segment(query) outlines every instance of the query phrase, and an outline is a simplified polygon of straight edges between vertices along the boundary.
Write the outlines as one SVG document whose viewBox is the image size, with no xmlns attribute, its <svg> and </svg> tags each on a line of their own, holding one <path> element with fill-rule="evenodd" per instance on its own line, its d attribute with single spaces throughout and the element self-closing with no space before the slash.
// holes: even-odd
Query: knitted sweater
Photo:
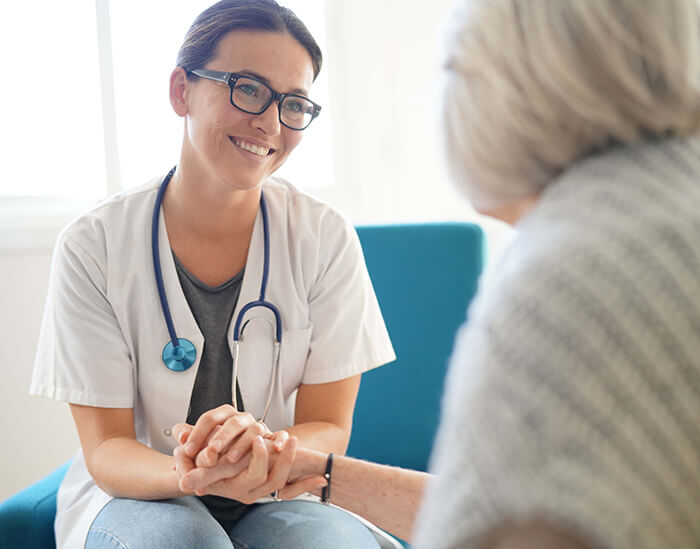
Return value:
<svg viewBox="0 0 700 549">
<path fill-rule="evenodd" d="M 517 237 L 481 290 L 458 337 L 447 382 L 442 421 L 431 466 L 438 479 L 430 485 L 419 519 L 417 547 L 428 549 L 476 547 L 479 536 L 502 522 L 539 517 L 564 527 L 605 549 L 700 548 L 700 138 L 666 140 L 608 151 L 577 163 L 547 189 L 533 210 L 519 223 Z"/>
</svg>

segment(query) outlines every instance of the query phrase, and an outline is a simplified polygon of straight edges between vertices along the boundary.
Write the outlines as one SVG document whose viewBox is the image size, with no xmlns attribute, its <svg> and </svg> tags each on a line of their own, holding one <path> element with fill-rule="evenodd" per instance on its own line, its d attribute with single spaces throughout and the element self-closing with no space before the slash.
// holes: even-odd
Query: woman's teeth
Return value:
<svg viewBox="0 0 700 549">
<path fill-rule="evenodd" d="M 234 144 L 240 148 L 260 156 L 267 156 L 271 149 L 252 144 L 241 140 L 234 140 Z"/>
</svg>

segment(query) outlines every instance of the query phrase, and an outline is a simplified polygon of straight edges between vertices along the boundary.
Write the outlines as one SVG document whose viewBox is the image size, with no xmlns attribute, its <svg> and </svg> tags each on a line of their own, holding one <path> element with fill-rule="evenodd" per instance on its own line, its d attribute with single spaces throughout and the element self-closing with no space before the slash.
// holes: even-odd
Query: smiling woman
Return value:
<svg viewBox="0 0 700 549">
<path fill-rule="evenodd" d="M 248 471 L 194 493 L 183 479 L 194 467 L 212 467 L 224 459 L 246 459 L 254 445 L 266 444 L 291 460 L 297 444 L 326 453 L 346 451 L 360 375 L 395 358 L 353 227 L 333 210 L 274 175 L 297 147 L 321 109 L 310 97 L 321 66 L 321 50 L 295 13 L 271 0 L 222 0 L 201 13 L 188 31 L 169 80 L 169 102 L 183 129 L 177 166 L 140 187 L 113 196 L 70 224 L 58 238 L 31 393 L 68 402 L 82 445 L 58 492 L 56 526 L 58 546 L 98 549 L 120 543 L 133 548 L 258 546 L 368 548 L 379 546 L 371 530 L 350 515 L 312 501 L 273 502 L 267 496 L 285 485 L 287 479 L 273 471 Z M 173 425 L 186 422 L 194 427 L 188 442 L 174 457 Z"/>
<path fill-rule="evenodd" d="M 171 78 L 171 102 L 177 114 L 186 117 L 186 132 L 180 166 L 186 170 L 191 169 L 195 178 L 214 177 L 240 189 L 248 189 L 256 186 L 283 164 L 302 139 L 301 128 L 293 129 L 284 124 L 282 118 L 282 101 L 268 101 L 266 108 L 253 117 L 240 105 L 242 92 L 240 83 L 235 89 L 216 81 L 201 78 L 196 74 L 202 69 L 213 71 L 253 74 L 265 79 L 271 87 L 282 90 L 286 93 L 297 92 L 308 94 L 316 74 L 312 55 L 291 34 L 274 32 L 240 31 L 226 35 L 221 39 L 217 48 L 218 54 L 203 67 L 195 66 L 202 62 L 180 54 L 180 69 L 175 71 Z M 262 156 L 256 153 L 258 148 L 268 149 L 268 153 Z M 320 51 L 316 54 L 320 62 Z"/>
<path fill-rule="evenodd" d="M 175 163 L 172 153 L 180 144 L 179 127 L 164 99 L 170 66 L 192 17 L 212 3 L 207 0 L 197 0 L 190 2 L 175 2 L 164 0 L 154 0 L 144 3 L 137 0 L 121 0 L 110 4 L 109 12 L 113 46 L 112 51 L 115 103 L 115 127 L 121 188 L 129 188 L 146 175 L 159 173 L 164 163 Z M 333 180 L 331 141 L 331 106 L 328 94 L 328 75 L 324 70 L 314 83 L 313 99 L 324 107 L 324 115 L 314 122 L 314 131 L 305 136 L 303 144 L 278 173 L 306 189 L 331 185 Z M 323 49 L 325 42 L 325 13 L 323 0 L 292 0 L 283 4 L 294 10 Z M 154 41 L 154 31 L 157 27 L 158 39 Z M 313 171 L 308 170 L 309 165 L 315 166 Z M 140 16 L 133 17 L 136 10 Z"/>
</svg>

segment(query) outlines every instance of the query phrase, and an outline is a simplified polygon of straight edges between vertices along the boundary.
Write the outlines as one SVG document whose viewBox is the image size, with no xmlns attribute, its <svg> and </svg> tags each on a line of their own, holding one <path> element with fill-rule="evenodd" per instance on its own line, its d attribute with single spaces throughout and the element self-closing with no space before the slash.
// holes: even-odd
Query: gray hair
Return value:
<svg viewBox="0 0 700 549">
<path fill-rule="evenodd" d="M 645 139 L 694 133 L 700 129 L 700 18 L 697 0 L 458 0 L 447 45 L 446 82 L 443 99 L 444 134 L 448 162 L 453 180 L 479 211 L 494 210 L 522 197 L 535 196 L 579 158 L 613 144 L 631 144 Z"/>
</svg>

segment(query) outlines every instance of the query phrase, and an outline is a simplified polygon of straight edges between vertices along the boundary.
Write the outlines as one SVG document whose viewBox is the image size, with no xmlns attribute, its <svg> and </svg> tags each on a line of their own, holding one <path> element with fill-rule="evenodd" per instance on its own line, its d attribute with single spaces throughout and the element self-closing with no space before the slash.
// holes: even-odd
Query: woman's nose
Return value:
<svg viewBox="0 0 700 549">
<path fill-rule="evenodd" d="M 257 115 L 253 115 L 251 125 L 255 128 L 261 131 L 266 135 L 276 135 L 280 133 L 281 127 L 279 120 L 279 104 L 277 101 L 273 100 L 264 112 Z"/>
</svg>

